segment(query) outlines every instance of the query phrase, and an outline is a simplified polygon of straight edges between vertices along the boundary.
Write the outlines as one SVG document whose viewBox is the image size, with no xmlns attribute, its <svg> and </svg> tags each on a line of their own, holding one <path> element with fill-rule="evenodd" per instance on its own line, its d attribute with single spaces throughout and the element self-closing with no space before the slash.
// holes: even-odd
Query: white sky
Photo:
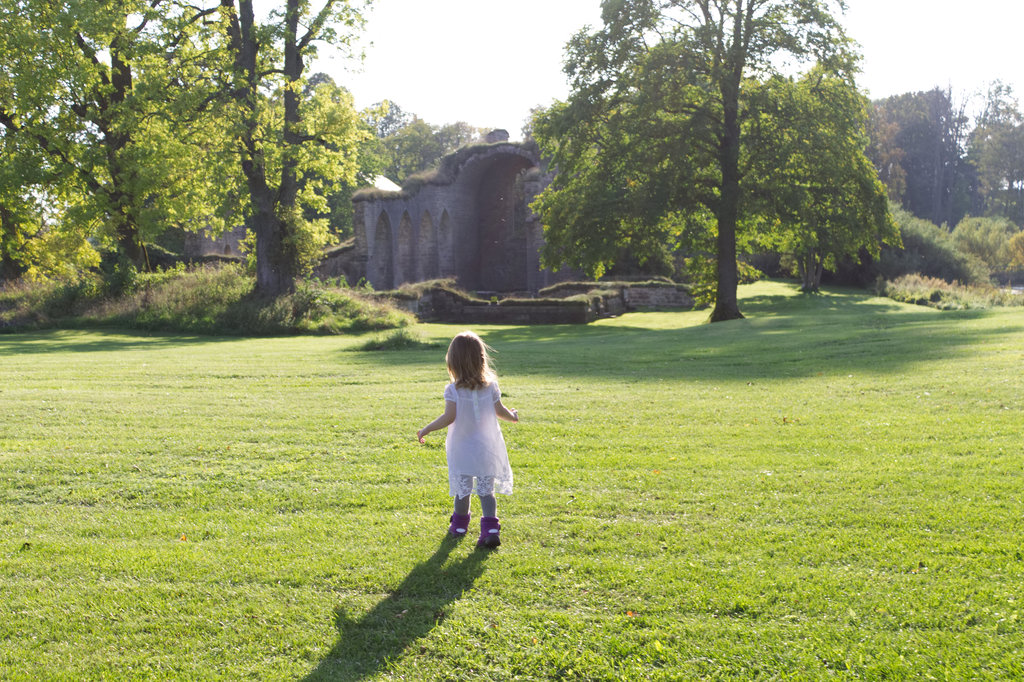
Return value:
<svg viewBox="0 0 1024 682">
<path fill-rule="evenodd" d="M 516 140 L 531 107 L 567 97 L 568 89 L 562 69 L 565 42 L 584 25 L 600 25 L 600 0 L 376 0 L 366 30 L 366 59 L 359 72 L 348 72 L 343 62 L 323 59 L 312 67 L 327 72 L 353 92 L 359 109 L 386 98 L 435 125 L 461 121 L 484 128 L 505 128 Z M 994 78 L 1012 85 L 1019 100 L 1024 104 L 1024 0 L 848 0 L 848 10 L 843 20 L 851 36 L 860 43 L 863 60 L 859 84 L 873 99 L 913 91 L 951 87 L 957 100 L 984 91 Z"/>
</svg>

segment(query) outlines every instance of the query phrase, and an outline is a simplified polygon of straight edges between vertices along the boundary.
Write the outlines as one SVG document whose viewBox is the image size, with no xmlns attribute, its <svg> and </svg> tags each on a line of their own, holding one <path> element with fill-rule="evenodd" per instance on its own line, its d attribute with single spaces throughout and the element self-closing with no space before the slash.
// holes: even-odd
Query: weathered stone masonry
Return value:
<svg viewBox="0 0 1024 682">
<path fill-rule="evenodd" d="M 393 289 L 404 283 L 453 276 L 465 290 L 495 292 L 533 292 L 568 277 L 571 273 L 553 273 L 540 267 L 539 250 L 543 242 L 541 224 L 527 206 L 549 181 L 535 148 L 507 141 L 506 132 L 502 141 L 461 149 L 443 160 L 440 170 L 420 185 L 407 183 L 401 192 L 370 191 L 357 193 L 353 199 L 355 236 L 354 247 L 348 258 L 351 269 L 378 290 Z"/>
</svg>

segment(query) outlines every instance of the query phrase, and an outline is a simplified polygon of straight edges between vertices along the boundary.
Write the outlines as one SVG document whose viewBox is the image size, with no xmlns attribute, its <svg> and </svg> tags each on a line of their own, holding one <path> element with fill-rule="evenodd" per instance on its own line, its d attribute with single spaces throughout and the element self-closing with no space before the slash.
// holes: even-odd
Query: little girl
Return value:
<svg viewBox="0 0 1024 682">
<path fill-rule="evenodd" d="M 456 536 L 466 535 L 470 520 L 470 496 L 475 487 L 482 508 L 481 529 L 477 546 L 496 547 L 500 545 L 500 525 L 496 513 L 495 493 L 512 494 L 513 477 L 509 464 L 506 447 L 497 419 L 518 423 L 518 412 L 503 405 L 495 374 L 490 366 L 487 346 L 476 333 L 467 331 L 454 336 L 446 356 L 447 369 L 452 382 L 445 387 L 445 410 L 443 414 L 417 432 L 418 441 L 423 444 L 426 434 L 453 425 L 447 432 L 446 445 L 450 492 L 454 499 L 454 511 L 450 519 L 449 533 Z"/>
</svg>

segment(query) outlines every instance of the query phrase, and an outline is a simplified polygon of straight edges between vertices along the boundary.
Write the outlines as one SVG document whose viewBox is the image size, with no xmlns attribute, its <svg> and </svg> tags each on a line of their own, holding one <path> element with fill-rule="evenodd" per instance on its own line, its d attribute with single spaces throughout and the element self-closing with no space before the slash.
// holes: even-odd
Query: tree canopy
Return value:
<svg viewBox="0 0 1024 682">
<path fill-rule="evenodd" d="M 845 35 L 835 17 L 844 7 L 843 2 L 759 0 L 606 0 L 602 5 L 603 28 L 578 33 L 568 45 L 566 68 L 573 88 L 569 98 L 537 116 L 533 132 L 544 151 L 551 156 L 558 174 L 534 204 L 544 222 L 547 241 L 544 257 L 549 266 L 567 263 L 597 275 L 610 265 L 618 248 L 625 244 L 652 253 L 696 231 L 714 234 L 717 288 L 712 321 L 742 317 L 737 302 L 737 242 L 751 217 L 740 213 L 754 180 L 742 160 L 749 151 L 749 119 L 759 115 L 747 83 L 777 74 L 782 58 L 819 66 L 824 73 L 850 74 L 854 64 Z"/>
<path fill-rule="evenodd" d="M 913 214 L 951 228 L 967 216 L 1005 217 L 1019 227 L 1024 227 L 1024 119 L 1011 87 L 995 81 L 984 97 L 979 115 L 972 121 L 968 113 L 968 100 L 955 102 L 950 91 L 936 88 L 928 91 L 905 93 L 874 102 L 871 109 L 869 154 L 891 198 Z"/>
<path fill-rule="evenodd" d="M 321 42 L 347 47 L 362 26 L 363 2 L 326 0 L 318 10 L 303 0 L 290 0 L 259 18 L 251 0 L 227 0 L 202 8 L 177 0 L 81 0 L 56 4 L 39 0 L 21 0 L 0 10 L 0 126 L 5 160 L 24 171 L 29 157 L 39 172 L 23 172 L 22 190 L 9 182 L 0 182 L 4 210 L 3 235 L 36 235 L 75 231 L 103 246 L 109 244 L 136 267 L 147 266 L 145 245 L 169 227 L 216 231 L 245 220 L 255 235 L 258 289 L 270 295 L 289 289 L 295 275 L 308 267 L 329 237 L 324 218 L 331 184 L 354 182 L 360 142 L 371 134 L 359 121 L 349 94 L 328 80 L 306 85 L 306 66 Z M 6 271 L 13 268 L 15 239 L 5 236 Z M 47 207 L 40 215 L 28 217 L 33 204 Z M 45 220 L 45 230 L 24 227 Z"/>
<path fill-rule="evenodd" d="M 750 98 L 758 114 L 749 118 L 749 152 L 746 156 L 751 188 L 744 205 L 761 223 L 761 242 L 782 253 L 790 255 L 796 260 L 804 291 L 818 290 L 824 268 L 836 271 L 839 260 L 858 257 L 862 250 L 877 259 L 882 243 L 899 244 L 899 235 L 889 212 L 885 190 L 865 152 L 868 140 L 866 129 L 868 102 L 852 80 L 816 67 L 798 80 L 776 76 L 762 83 L 749 83 Z"/>
<path fill-rule="evenodd" d="M 176 2 L 127 0 L 108 2 L 84 0 L 68 3 L 21 0 L 0 9 L 0 54 L 5 55 L 0 70 L 0 121 L 8 147 L 16 147 L 31 155 L 42 171 L 24 175 L 32 183 L 32 194 L 49 206 L 48 220 L 63 228 L 91 226 L 90 235 L 116 246 L 122 255 L 137 265 L 146 263 L 144 242 L 184 216 L 209 213 L 208 191 L 217 180 L 206 172 L 203 156 L 192 153 L 191 144 L 211 130 L 196 123 L 193 81 L 200 75 L 196 65 L 209 46 L 208 18 L 215 12 Z"/>
</svg>

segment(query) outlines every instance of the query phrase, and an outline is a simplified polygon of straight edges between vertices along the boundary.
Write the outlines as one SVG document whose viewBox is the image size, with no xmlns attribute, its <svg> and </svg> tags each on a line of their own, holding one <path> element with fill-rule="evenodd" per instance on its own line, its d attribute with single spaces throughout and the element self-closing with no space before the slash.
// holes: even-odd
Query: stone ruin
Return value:
<svg viewBox="0 0 1024 682">
<path fill-rule="evenodd" d="M 463 290 L 492 293 L 535 293 L 540 289 L 573 276 L 568 272 L 554 273 L 540 266 L 539 251 L 543 243 L 543 232 L 537 216 L 528 208 L 531 201 L 551 181 L 535 145 L 508 142 L 508 132 L 501 130 L 491 132 L 482 144 L 465 147 L 445 157 L 437 170 L 411 177 L 399 192 L 365 188 L 353 196 L 355 243 L 344 254 L 340 269 L 353 282 L 363 277 L 377 290 L 393 289 L 403 284 L 451 276 Z"/>
</svg>

